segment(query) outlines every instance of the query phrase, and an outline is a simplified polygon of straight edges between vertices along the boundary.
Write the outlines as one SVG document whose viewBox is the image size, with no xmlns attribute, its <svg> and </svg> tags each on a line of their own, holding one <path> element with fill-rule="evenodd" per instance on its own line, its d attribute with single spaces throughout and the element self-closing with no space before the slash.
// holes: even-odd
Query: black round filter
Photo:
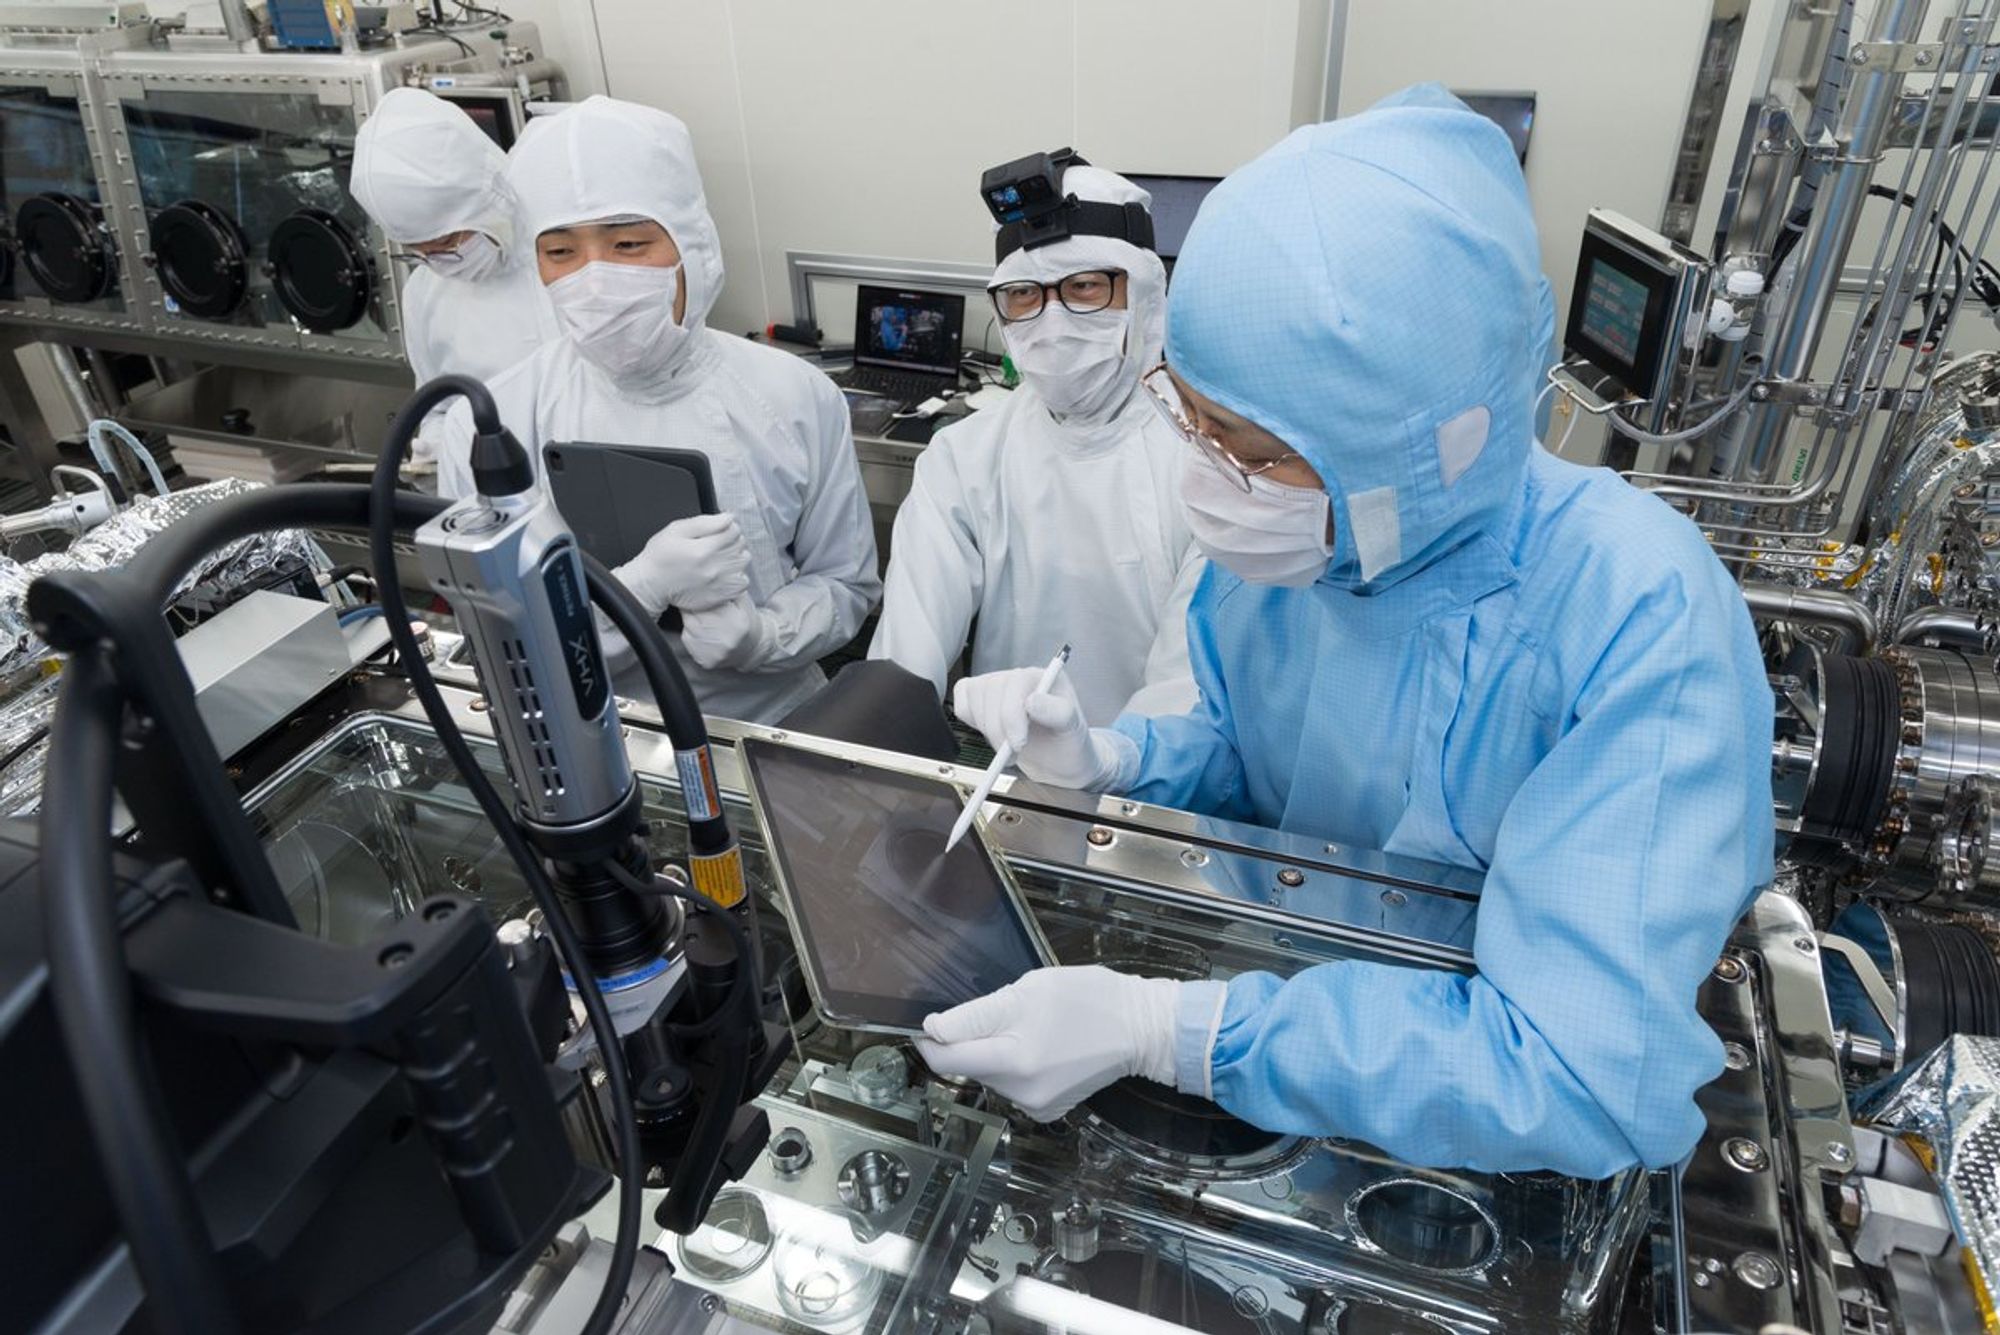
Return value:
<svg viewBox="0 0 2000 1335">
<path fill-rule="evenodd" d="M 1891 919 L 1898 943 L 1907 1005 L 1905 1066 L 1910 1066 L 1953 1034 L 2000 1036 L 2000 963 L 1976 931 L 1960 924 L 1904 918 Z"/>
<path fill-rule="evenodd" d="M 281 220 L 271 234 L 268 251 L 272 277 L 280 301 L 301 325 L 315 333 L 336 332 L 356 324 L 366 311 L 372 287 L 367 252 L 339 217 L 320 209 L 303 208 Z"/>
<path fill-rule="evenodd" d="M 16 218 L 16 238 L 24 267 L 46 294 L 58 302 L 81 303 L 97 300 L 110 292 L 117 269 L 108 241 L 100 229 L 96 207 L 74 195 L 52 192 L 32 196 L 21 205 Z"/>
<path fill-rule="evenodd" d="M 156 269 L 162 285 L 183 312 L 205 319 L 224 319 L 241 307 L 248 291 L 246 247 L 241 230 L 229 215 L 199 200 L 186 200 L 161 210 L 151 221 L 150 234 Z"/>
<path fill-rule="evenodd" d="M 1893 665 L 1881 659 L 1827 654 L 1820 661 L 1821 758 L 1815 783 L 1802 804 L 1803 825 L 1807 834 L 1854 844 L 1870 842 L 1883 817 L 1892 782 L 1901 727 L 1901 694 Z"/>
</svg>

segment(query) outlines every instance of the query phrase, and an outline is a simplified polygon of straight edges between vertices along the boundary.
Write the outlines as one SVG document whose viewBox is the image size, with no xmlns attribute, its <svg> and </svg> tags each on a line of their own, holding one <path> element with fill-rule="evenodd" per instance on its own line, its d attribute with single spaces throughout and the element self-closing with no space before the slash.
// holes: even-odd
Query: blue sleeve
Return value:
<svg viewBox="0 0 2000 1335">
<path fill-rule="evenodd" d="M 1210 562 L 1195 591 L 1187 613 L 1187 653 L 1198 697 L 1190 713 L 1174 716 L 1120 715 L 1112 728 L 1134 744 L 1137 754 L 1136 776 L 1122 794 L 1151 804 L 1235 819 L 1254 819 L 1217 640 L 1217 616 L 1222 600 L 1241 583 Z"/>
<path fill-rule="evenodd" d="M 1772 833 L 1768 748 L 1773 709 L 1747 615 L 1719 568 L 1667 580 L 1629 610 L 1582 680 L 1569 729 L 1507 803 L 1477 914 L 1474 977 L 1359 961 L 1322 964 L 1285 981 L 1264 973 L 1184 989 L 1179 1038 L 1180 1078 L 1239 1116 L 1274 1131 L 1357 1137 L 1411 1162 L 1497 1171 L 1546 1168 L 1594 1179 L 1636 1163 L 1665 1167 L 1691 1151 L 1704 1125 L 1692 1095 L 1722 1069 L 1721 1044 L 1695 1011 L 1696 994 L 1734 924 L 1771 871 Z"/>
</svg>

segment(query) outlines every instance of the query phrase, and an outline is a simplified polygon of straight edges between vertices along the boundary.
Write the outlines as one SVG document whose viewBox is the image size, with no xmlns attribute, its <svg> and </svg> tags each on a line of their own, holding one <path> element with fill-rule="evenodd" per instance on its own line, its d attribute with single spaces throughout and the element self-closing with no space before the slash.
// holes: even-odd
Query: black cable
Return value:
<svg viewBox="0 0 2000 1335">
<path fill-rule="evenodd" d="M 714 1014 L 692 1024 L 673 1026 L 675 1033 L 690 1039 L 704 1037 L 716 1030 L 733 1009 L 744 1010 L 746 1022 L 756 1023 L 758 1014 L 750 1007 L 750 975 L 754 958 L 747 933 L 730 912 L 706 896 L 661 877 L 652 876 L 649 883 L 641 880 L 627 868 L 613 860 L 602 864 L 615 881 L 636 894 L 669 897 L 683 901 L 707 916 L 716 918 L 729 934 L 740 965 L 731 981 L 730 993 Z"/>
<path fill-rule="evenodd" d="M 509 23 L 513 21 L 510 15 L 496 9 L 469 2 L 469 0 L 453 0 L 455 7 L 462 13 L 481 16 L 490 21 L 501 23 Z"/>
<path fill-rule="evenodd" d="M 703 1194 L 726 1148 L 730 1124 L 745 1095 L 750 1073 L 752 1030 L 760 1023 L 753 996 L 755 990 L 755 959 L 747 933 L 729 911 L 702 896 L 655 877 L 650 886 L 613 861 L 604 864 L 619 882 L 639 894 L 663 894 L 691 901 L 697 909 L 717 917 L 728 931 L 737 955 L 737 967 L 731 979 L 729 994 L 712 1015 L 680 1031 L 693 1038 L 718 1033 L 713 1045 L 720 1050 L 716 1088 L 696 1117 L 668 1190 L 668 1207 L 682 1209 L 690 1229 L 699 1218 L 678 1204 L 691 1194 Z M 733 1028 L 727 1024 L 735 1011 L 741 1022 Z M 659 1222 L 672 1226 L 671 1221 L 662 1217 Z"/>
<path fill-rule="evenodd" d="M 228 1335 L 240 1328 L 207 1230 L 154 1080 L 142 1059 L 128 975 L 117 925 L 111 845 L 105 834 L 112 820 L 114 764 L 124 703 L 102 650 L 74 654 L 65 667 L 60 699 L 52 721 L 40 829 L 42 906 L 51 991 L 58 1028 L 125 1241 L 146 1294 L 149 1326 L 165 1335 Z"/>
<path fill-rule="evenodd" d="M 583 552 L 587 586 L 592 602 L 601 608 L 627 642 L 653 692 L 664 727 L 676 752 L 705 751 L 710 745 L 705 721 L 677 659 L 668 651 L 656 622 L 617 578 L 596 559 Z M 714 816 L 697 819 L 695 794 L 683 793 L 688 812 L 690 853 L 708 856 L 724 854 L 734 842 L 717 792 L 702 793 L 703 805 L 712 800 Z M 713 775 L 712 763 L 698 767 L 703 773 Z"/>
<path fill-rule="evenodd" d="M 410 629 L 410 617 L 396 574 L 393 540 L 399 463 L 419 424 L 436 405 L 461 393 L 470 401 L 477 431 L 495 436 L 502 429 L 492 399 L 481 384 L 461 376 L 443 376 L 421 387 L 393 419 L 372 479 L 369 540 L 383 615 L 411 686 L 452 762 L 517 865 L 576 988 L 598 1046 L 606 1072 L 620 1185 L 618 1224 L 606 1279 L 581 1335 L 605 1335 L 621 1313 L 636 1258 L 641 1221 L 643 1176 L 638 1129 L 621 1042 L 586 956 L 542 863 L 527 843 L 507 806 L 485 775 L 443 699 Z"/>
<path fill-rule="evenodd" d="M 28 737 L 7 752 L 4 756 L 0 756 L 0 775 L 49 735 L 49 725 L 45 723 L 36 728 Z"/>
</svg>

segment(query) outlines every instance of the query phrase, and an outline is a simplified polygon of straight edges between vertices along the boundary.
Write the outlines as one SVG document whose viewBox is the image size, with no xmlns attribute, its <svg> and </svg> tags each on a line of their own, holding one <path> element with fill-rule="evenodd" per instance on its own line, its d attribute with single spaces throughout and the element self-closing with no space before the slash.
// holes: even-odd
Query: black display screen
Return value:
<svg viewBox="0 0 2000 1335">
<path fill-rule="evenodd" d="M 1600 263 L 1592 266 L 1587 287 L 1583 295 L 1584 309 L 1581 330 L 1628 365 L 1636 364 L 1650 292 L 1646 285 L 1606 264 Z"/>
<path fill-rule="evenodd" d="M 1135 185 L 1147 191 L 1150 198 L 1149 212 L 1153 223 L 1156 253 L 1167 263 L 1176 260 L 1198 212 L 1210 191 L 1220 182 L 1221 178 L 1128 174 L 1128 179 Z"/>
<path fill-rule="evenodd" d="M 1668 323 L 1677 280 L 1675 275 L 1614 243 L 1602 233 L 1590 231 L 1583 238 L 1564 341 L 1570 353 L 1583 358 L 1628 393 L 1645 399 L 1660 391 L 1673 348 L 1668 345 Z"/>
<path fill-rule="evenodd" d="M 975 833 L 944 854 L 945 840 L 963 805 L 957 790 L 946 784 L 830 756 L 751 740 L 740 745 L 769 845 L 792 911 L 802 959 L 827 1019 L 844 1026 L 918 1033 L 925 1016 L 994 991 L 1048 961 L 1019 901 Z"/>
</svg>

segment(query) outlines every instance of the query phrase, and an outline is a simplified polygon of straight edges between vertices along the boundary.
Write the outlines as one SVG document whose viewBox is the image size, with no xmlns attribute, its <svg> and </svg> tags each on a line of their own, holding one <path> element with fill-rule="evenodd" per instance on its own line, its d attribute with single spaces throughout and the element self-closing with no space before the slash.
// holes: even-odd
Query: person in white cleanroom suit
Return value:
<svg viewBox="0 0 2000 1335">
<path fill-rule="evenodd" d="M 419 89 L 390 90 L 363 124 L 357 137 L 350 191 L 384 233 L 419 266 L 402 290 L 402 322 L 405 352 L 417 385 L 449 372 L 489 381 L 560 335 L 554 312 L 518 236 L 517 203 L 503 176 L 507 159 L 498 146 L 457 106 Z M 418 437 L 414 450 L 419 459 L 435 455 L 441 411 Z"/>
<path fill-rule="evenodd" d="M 519 197 L 534 260 L 567 335 L 492 382 L 499 415 L 539 462 L 544 443 L 581 441 L 697 449 L 710 459 L 720 513 L 669 522 L 618 574 L 650 612 L 679 608 L 684 630 L 668 637 L 705 712 L 750 721 L 777 720 L 825 683 L 815 660 L 852 639 L 880 592 L 874 539 L 843 396 L 824 374 L 788 353 L 709 329 L 704 321 L 723 288 L 723 261 L 687 129 L 667 112 L 596 96 L 569 110 L 533 121 L 509 157 L 508 179 Z M 470 411 L 462 401 L 451 409 L 440 467 L 440 492 L 453 497 L 470 493 Z"/>
<path fill-rule="evenodd" d="M 1064 642 L 1073 647 L 1068 673 L 1092 725 L 1107 725 L 1122 712 L 1174 714 L 1194 702 L 1185 631 L 1186 606 L 1203 564 L 1192 541 L 1177 490 L 1184 445 L 1149 405 L 1138 378 L 1159 359 L 1164 333 L 1166 275 L 1158 254 L 1118 235 L 1076 235 L 1031 249 L 1002 229 L 991 291 L 1007 349 L 1025 384 L 1003 406 L 982 410 L 940 432 L 918 459 L 912 491 L 897 514 L 880 623 L 870 650 L 943 688 L 972 628 L 972 673 L 1044 665 Z M 1111 171 L 1073 165 L 1063 175 L 1063 189 L 1079 199 L 1150 205 L 1148 194 Z"/>
</svg>

